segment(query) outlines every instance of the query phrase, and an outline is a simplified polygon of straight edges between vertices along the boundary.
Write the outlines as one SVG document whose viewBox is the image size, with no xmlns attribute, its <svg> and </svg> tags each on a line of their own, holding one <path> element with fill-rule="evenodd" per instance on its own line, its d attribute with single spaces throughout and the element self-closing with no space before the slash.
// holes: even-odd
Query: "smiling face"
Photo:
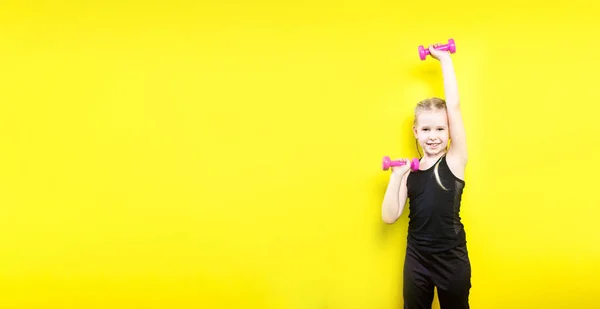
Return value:
<svg viewBox="0 0 600 309">
<path fill-rule="evenodd" d="M 445 108 L 438 109 L 429 109 L 419 110 L 416 115 L 415 123 L 413 128 L 415 136 L 419 144 L 422 148 L 427 156 L 436 156 L 445 151 L 449 141 L 449 130 L 447 114 Z"/>
</svg>

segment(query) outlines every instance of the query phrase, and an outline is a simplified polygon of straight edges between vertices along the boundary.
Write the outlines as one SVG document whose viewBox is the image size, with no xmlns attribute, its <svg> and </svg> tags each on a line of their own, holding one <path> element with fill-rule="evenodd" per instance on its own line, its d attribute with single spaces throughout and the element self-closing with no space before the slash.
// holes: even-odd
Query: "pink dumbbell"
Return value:
<svg viewBox="0 0 600 309">
<path fill-rule="evenodd" d="M 392 161 L 389 156 L 384 156 L 382 162 L 383 170 L 387 170 L 391 167 L 396 166 L 401 166 L 406 164 L 407 163 L 401 160 L 396 160 Z M 415 171 L 419 169 L 419 159 L 415 158 L 413 158 L 410 163 L 411 163 L 411 168 L 414 172 Z"/>
<path fill-rule="evenodd" d="M 451 52 L 449 53 L 455 53 L 456 51 L 456 47 L 455 43 L 453 39 L 449 39 L 447 44 L 441 45 L 435 48 L 436 50 L 449 51 Z M 429 49 L 423 47 L 423 45 L 418 46 L 419 54 L 421 60 L 425 60 L 426 58 L 430 53 Z"/>
</svg>

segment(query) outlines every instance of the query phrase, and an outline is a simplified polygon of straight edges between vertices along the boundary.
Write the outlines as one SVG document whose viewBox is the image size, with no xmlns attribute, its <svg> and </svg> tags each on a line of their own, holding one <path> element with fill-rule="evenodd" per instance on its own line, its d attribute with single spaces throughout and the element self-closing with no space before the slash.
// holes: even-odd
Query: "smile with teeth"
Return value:
<svg viewBox="0 0 600 309">
<path fill-rule="evenodd" d="M 431 143 L 426 143 L 427 145 L 431 147 L 435 147 L 439 145 L 441 143 L 433 143 L 429 142 Z"/>
</svg>

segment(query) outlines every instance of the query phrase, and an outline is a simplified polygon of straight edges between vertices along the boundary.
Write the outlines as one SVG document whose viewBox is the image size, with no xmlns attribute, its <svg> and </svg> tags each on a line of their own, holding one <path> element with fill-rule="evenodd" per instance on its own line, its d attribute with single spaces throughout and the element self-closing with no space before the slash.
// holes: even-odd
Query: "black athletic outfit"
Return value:
<svg viewBox="0 0 600 309">
<path fill-rule="evenodd" d="M 469 294 L 471 286 L 471 266 L 466 245 L 466 234 L 459 214 L 462 194 L 465 185 L 464 181 L 456 177 L 449 169 L 444 155 L 439 160 L 438 172 L 440 179 L 446 190 L 439 186 L 434 173 L 435 163 L 431 168 L 410 173 L 407 180 L 407 190 L 409 201 L 409 221 L 406 256 L 403 273 L 404 277 L 403 293 L 405 309 L 430 309 L 432 305 L 435 286 L 437 290 L 441 309 L 469 309 Z"/>
</svg>

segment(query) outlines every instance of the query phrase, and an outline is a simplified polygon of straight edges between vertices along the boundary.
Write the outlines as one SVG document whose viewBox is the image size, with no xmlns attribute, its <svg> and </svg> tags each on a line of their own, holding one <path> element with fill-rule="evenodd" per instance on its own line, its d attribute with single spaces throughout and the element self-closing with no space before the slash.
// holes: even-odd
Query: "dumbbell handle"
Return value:
<svg viewBox="0 0 600 309">
<path fill-rule="evenodd" d="M 446 51 L 450 50 L 450 44 L 442 44 L 444 45 L 440 45 L 434 48 L 436 50 Z M 429 49 L 425 49 L 427 54 L 431 54 L 430 53 Z"/>
<path fill-rule="evenodd" d="M 387 170 L 391 167 L 397 166 L 401 166 L 407 164 L 407 162 L 400 160 L 391 160 L 389 156 L 384 156 L 382 162 L 382 166 L 383 170 Z M 419 169 L 419 161 L 417 158 L 413 158 L 410 162 L 411 170 L 415 171 Z"/>
</svg>

